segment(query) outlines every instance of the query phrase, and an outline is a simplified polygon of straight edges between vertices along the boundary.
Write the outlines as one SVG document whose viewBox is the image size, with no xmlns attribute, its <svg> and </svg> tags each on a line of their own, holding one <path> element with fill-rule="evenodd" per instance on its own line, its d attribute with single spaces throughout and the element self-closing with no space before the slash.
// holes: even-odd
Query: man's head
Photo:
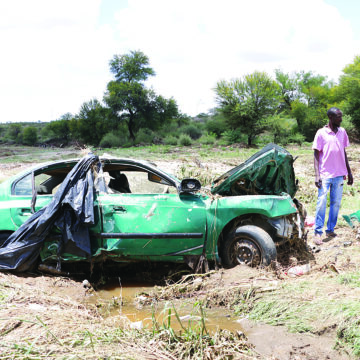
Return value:
<svg viewBox="0 0 360 360">
<path fill-rule="evenodd" d="M 329 119 L 330 124 L 334 127 L 340 127 L 340 125 L 342 121 L 342 114 L 341 110 L 336 107 L 332 107 L 327 111 L 327 115 Z"/>
</svg>

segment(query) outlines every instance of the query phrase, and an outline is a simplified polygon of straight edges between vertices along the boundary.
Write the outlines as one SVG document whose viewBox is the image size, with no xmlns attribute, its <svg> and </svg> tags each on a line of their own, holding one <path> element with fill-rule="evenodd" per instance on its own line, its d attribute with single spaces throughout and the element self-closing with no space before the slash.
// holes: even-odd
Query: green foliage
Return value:
<svg viewBox="0 0 360 360">
<path fill-rule="evenodd" d="M 9 126 L 6 133 L 6 137 L 16 142 L 17 143 L 21 143 L 22 135 L 22 127 L 21 125 L 17 123 L 14 123 Z"/>
<path fill-rule="evenodd" d="M 268 144 L 269 143 L 273 142 L 273 135 L 266 132 L 262 134 L 259 136 L 254 140 L 254 144 L 258 146 L 258 147 L 262 147 Z"/>
<path fill-rule="evenodd" d="M 112 132 L 105 134 L 103 138 L 101 140 L 99 145 L 103 148 L 118 148 L 123 146 L 128 140 L 129 139 L 125 138 L 118 133 L 117 133 Z"/>
<path fill-rule="evenodd" d="M 360 129 L 360 56 L 356 56 L 353 62 L 345 67 L 343 70 L 344 74 L 340 77 L 340 81 L 339 85 L 337 89 L 337 95 L 339 100 L 343 100 L 344 104 L 344 112 L 351 116 L 353 123 L 359 133 Z"/>
<path fill-rule="evenodd" d="M 179 138 L 178 143 L 183 146 L 188 146 L 192 145 L 192 140 L 190 136 L 186 134 L 181 134 Z"/>
<path fill-rule="evenodd" d="M 180 128 L 179 131 L 180 133 L 188 135 L 192 140 L 195 140 L 200 138 L 202 134 L 202 132 L 198 125 L 193 124 L 189 124 Z"/>
<path fill-rule="evenodd" d="M 353 139 L 358 139 L 357 132 L 358 134 L 355 124 L 354 124 L 350 115 L 343 115 L 343 120 L 341 124 L 341 125 L 346 131 L 349 137 Z"/>
<path fill-rule="evenodd" d="M 300 90 L 302 94 L 302 98 L 309 107 L 319 107 L 328 108 L 328 99 L 330 95 L 330 91 L 333 86 L 333 83 L 327 81 L 327 77 L 320 75 L 313 74 L 311 71 L 307 72 L 301 71 L 296 73 L 298 85 Z"/>
<path fill-rule="evenodd" d="M 285 115 L 278 114 L 268 117 L 265 121 L 265 123 L 269 132 L 273 135 L 273 142 L 277 144 L 283 144 L 283 145 L 287 144 L 289 135 L 295 131 L 297 127 L 297 123 L 295 119 L 290 118 Z"/>
<path fill-rule="evenodd" d="M 281 108 L 286 111 L 290 111 L 292 107 L 292 103 L 300 97 L 299 86 L 296 75 L 294 74 L 292 75 L 285 73 L 278 69 L 275 70 L 276 80 L 279 85 L 281 97 Z"/>
<path fill-rule="evenodd" d="M 209 133 L 215 134 L 218 139 L 222 136 L 220 135 L 225 132 L 228 128 L 228 126 L 226 124 L 224 117 L 222 116 L 217 115 L 217 116 L 211 119 L 206 122 L 205 127 L 206 131 Z"/>
<path fill-rule="evenodd" d="M 302 132 L 305 126 L 305 122 L 308 115 L 308 106 L 304 103 L 299 100 L 295 100 L 292 104 L 291 115 L 293 117 L 297 120 L 298 127 L 301 132 Z"/>
<path fill-rule="evenodd" d="M 313 141 L 315 135 L 317 130 L 322 127 L 326 125 L 329 121 L 326 113 L 328 109 L 324 108 L 319 108 L 309 107 L 307 111 L 307 115 L 304 121 L 304 125 L 302 133 L 305 137 L 307 141 Z"/>
<path fill-rule="evenodd" d="M 155 133 L 149 129 L 143 128 L 145 129 L 140 129 L 136 136 L 135 142 L 134 143 L 135 145 L 142 144 L 151 144 L 154 142 L 154 138 L 156 137 Z"/>
<path fill-rule="evenodd" d="M 302 134 L 298 132 L 291 134 L 288 138 L 288 143 L 294 143 L 298 145 L 302 145 L 303 144 L 305 140 L 305 136 Z"/>
<path fill-rule="evenodd" d="M 63 139 L 67 142 L 70 138 L 70 133 L 69 120 L 67 119 L 62 119 L 54 121 L 53 121 L 46 125 L 46 126 L 42 131 L 42 135 L 45 137 L 50 138 Z"/>
<path fill-rule="evenodd" d="M 312 141 L 317 129 L 324 125 L 327 121 L 326 110 L 333 105 L 330 104 L 334 101 L 334 83 L 327 81 L 327 77 L 303 71 L 288 74 L 276 69 L 276 79 L 279 85 L 282 101 L 280 108 L 281 113 L 285 114 L 290 117 L 296 119 L 298 127 L 297 130 L 307 141 Z M 300 137 L 297 137 L 296 142 L 302 141 Z M 283 135 L 280 136 L 284 139 Z"/>
<path fill-rule="evenodd" d="M 222 135 L 222 138 L 225 144 L 230 145 L 236 143 L 246 143 L 247 141 L 248 136 L 246 134 L 245 135 L 241 129 L 237 129 L 233 130 L 229 130 L 225 131 Z M 253 141 L 255 140 L 254 138 Z"/>
<path fill-rule="evenodd" d="M 200 137 L 199 142 L 202 144 L 208 145 L 212 145 L 215 144 L 216 139 L 216 135 L 214 134 L 205 133 Z"/>
<path fill-rule="evenodd" d="M 178 144 L 178 140 L 175 136 L 171 135 L 166 136 L 163 140 L 163 141 L 165 145 L 176 145 Z"/>
<path fill-rule="evenodd" d="M 26 145 L 34 145 L 37 141 L 37 130 L 36 128 L 32 126 L 28 126 L 23 130 L 22 139 L 23 143 Z"/>
<path fill-rule="evenodd" d="M 176 137 L 180 136 L 180 133 L 179 128 L 176 122 L 175 121 L 161 128 L 158 132 L 161 137 L 164 138 L 170 135 Z"/>
<path fill-rule="evenodd" d="M 323 107 L 310 107 L 303 103 L 299 101 L 293 101 L 292 107 L 291 116 L 297 119 L 298 126 L 299 132 L 304 136 L 307 141 L 313 141 L 315 135 L 317 130 L 322 127 L 328 122 L 327 114 L 327 108 Z"/>
<path fill-rule="evenodd" d="M 113 59 L 110 62 L 110 70 L 115 76 L 117 82 L 133 83 L 140 82 L 147 80 L 149 76 L 155 75 L 154 70 L 148 66 L 149 62 L 148 58 L 145 54 L 140 51 L 130 51 L 129 54 L 118 55 L 114 55 Z"/>
<path fill-rule="evenodd" d="M 114 128 L 114 124 L 112 120 L 112 112 L 107 108 L 103 107 L 99 101 L 94 98 L 92 101 L 86 102 L 82 105 L 79 113 L 76 117 L 76 124 L 75 122 L 70 125 L 72 130 L 79 135 L 80 139 L 86 143 L 97 146 L 105 135 Z"/>
<path fill-rule="evenodd" d="M 110 62 L 110 67 L 111 71 L 115 76 L 115 80 L 108 83 L 106 92 L 104 98 L 105 102 L 116 116 L 118 123 L 126 122 L 131 140 L 135 140 L 136 134 L 140 129 L 145 128 L 156 130 L 175 119 L 179 116 L 177 105 L 174 99 L 166 99 L 162 96 L 158 96 L 152 89 L 147 89 L 143 82 L 155 74 L 154 70 L 149 66 L 149 58 L 140 51 L 132 51 L 128 54 L 122 55 L 115 55 Z M 180 122 L 184 119 L 180 118 Z"/>
<path fill-rule="evenodd" d="M 221 81 L 217 84 L 215 90 L 220 108 L 226 119 L 228 126 L 233 129 L 241 129 L 242 133 L 247 135 L 248 145 L 251 145 L 256 136 L 260 134 L 264 131 L 265 127 L 263 123 L 263 119 L 274 113 L 279 104 L 279 85 L 269 77 L 269 75 L 263 72 L 255 72 L 241 79 L 236 79 L 229 82 Z"/>
</svg>

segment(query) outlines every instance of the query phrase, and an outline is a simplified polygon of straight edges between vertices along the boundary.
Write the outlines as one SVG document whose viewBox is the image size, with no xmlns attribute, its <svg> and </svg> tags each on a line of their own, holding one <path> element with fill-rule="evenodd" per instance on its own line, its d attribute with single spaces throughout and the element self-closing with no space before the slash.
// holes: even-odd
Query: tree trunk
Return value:
<svg viewBox="0 0 360 360">
<path fill-rule="evenodd" d="M 134 142 L 135 140 L 135 136 L 133 131 L 134 119 L 133 121 L 134 117 L 134 115 L 130 110 L 130 114 L 128 124 L 128 128 L 130 137 Z"/>
</svg>

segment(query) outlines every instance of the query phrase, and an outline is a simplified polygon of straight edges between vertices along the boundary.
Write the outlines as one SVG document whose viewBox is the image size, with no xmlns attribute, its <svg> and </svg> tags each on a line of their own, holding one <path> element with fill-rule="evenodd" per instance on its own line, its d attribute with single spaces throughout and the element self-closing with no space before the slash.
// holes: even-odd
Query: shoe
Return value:
<svg viewBox="0 0 360 360">
<path fill-rule="evenodd" d="M 335 238 L 337 235 L 335 232 L 326 232 L 326 237 Z"/>
<path fill-rule="evenodd" d="M 322 238 L 322 234 L 315 234 L 314 238 L 314 242 L 316 245 L 320 245 L 323 244 Z"/>
</svg>

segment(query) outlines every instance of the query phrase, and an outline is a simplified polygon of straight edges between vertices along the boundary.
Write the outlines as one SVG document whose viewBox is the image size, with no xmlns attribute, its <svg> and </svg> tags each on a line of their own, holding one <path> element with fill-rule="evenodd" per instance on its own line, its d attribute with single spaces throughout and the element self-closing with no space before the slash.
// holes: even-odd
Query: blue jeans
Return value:
<svg viewBox="0 0 360 360">
<path fill-rule="evenodd" d="M 325 179 L 322 180 L 322 187 L 318 189 L 318 195 L 315 218 L 315 234 L 322 234 L 324 225 L 325 219 L 327 200 L 327 195 L 330 189 L 330 206 L 326 233 L 334 232 L 334 229 L 336 225 L 341 202 L 342 195 L 343 191 L 343 186 L 344 180 L 342 175 L 338 177 Z"/>
</svg>

